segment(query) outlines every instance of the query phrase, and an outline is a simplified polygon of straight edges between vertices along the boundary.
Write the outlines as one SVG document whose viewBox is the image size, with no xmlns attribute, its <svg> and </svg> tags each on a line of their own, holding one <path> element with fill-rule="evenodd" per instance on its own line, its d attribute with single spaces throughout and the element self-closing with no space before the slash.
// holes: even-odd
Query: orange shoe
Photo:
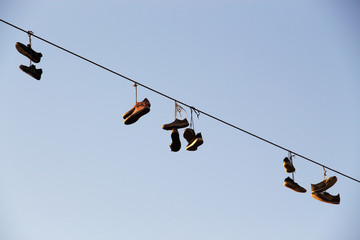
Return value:
<svg viewBox="0 0 360 240">
<path fill-rule="evenodd" d="M 150 107 L 151 105 L 148 99 L 146 98 L 141 102 L 137 102 L 133 108 L 135 109 L 133 111 L 131 108 L 131 110 L 124 114 L 125 115 L 127 115 L 127 113 L 131 112 L 129 116 L 128 115 L 124 121 L 125 126 L 126 125 L 129 125 L 134 123 L 141 117 L 146 114 L 150 111 Z"/>
</svg>

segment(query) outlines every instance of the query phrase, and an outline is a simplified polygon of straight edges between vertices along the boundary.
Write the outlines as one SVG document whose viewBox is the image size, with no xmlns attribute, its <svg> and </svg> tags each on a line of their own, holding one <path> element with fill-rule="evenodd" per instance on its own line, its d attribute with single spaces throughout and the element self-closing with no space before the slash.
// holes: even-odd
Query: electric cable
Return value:
<svg viewBox="0 0 360 240">
<path fill-rule="evenodd" d="M 81 59 L 86 61 L 94 65 L 112 73 L 134 83 L 135 84 L 151 91 L 171 100 L 186 106 L 195 111 L 211 118 L 215 120 L 245 133 L 258 139 L 274 146 L 290 153 L 322 167 L 332 171 L 352 180 L 360 183 L 360 180 L 352 177 L 318 162 L 302 155 L 264 138 L 245 130 L 228 122 L 196 108 L 190 105 L 176 99 L 161 92 L 154 89 L 134 80 L 119 73 L 101 65 L 82 56 L 49 41 L 34 34 L 30 31 L 27 31 L 4 20 L 0 18 L 0 21 L 10 26 L 26 33 L 38 39 L 58 48 Z"/>
</svg>

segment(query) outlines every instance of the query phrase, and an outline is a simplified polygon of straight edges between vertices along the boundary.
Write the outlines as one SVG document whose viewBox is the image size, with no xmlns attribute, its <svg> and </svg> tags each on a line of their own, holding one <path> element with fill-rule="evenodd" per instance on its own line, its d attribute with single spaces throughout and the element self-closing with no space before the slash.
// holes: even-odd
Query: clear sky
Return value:
<svg viewBox="0 0 360 240">
<path fill-rule="evenodd" d="M 283 181 L 288 176 L 281 163 L 288 153 L 203 115 L 195 120 L 195 131 L 202 133 L 204 144 L 195 152 L 185 151 L 186 140 L 181 136 L 182 148 L 178 153 L 170 152 L 170 133 L 160 127 L 174 120 L 174 102 L 144 88 L 138 87 L 138 101 L 149 98 L 152 110 L 133 125 L 124 126 L 122 115 L 134 105 L 135 98 L 132 83 L 34 38 L 32 48 L 44 56 L 36 67 L 44 69 L 40 82 L 23 73 L 18 66 L 30 61 L 15 50 L 15 42 L 28 43 L 28 35 L 0 22 L 0 81 L 0 240 L 174 240 L 303 239 L 360 240 L 360 184 L 328 170 L 327 176 L 337 176 L 338 182 L 327 192 L 341 195 L 340 206 L 323 203 L 311 198 L 310 184 L 323 181 L 323 168 L 299 157 L 295 158 L 295 182 L 307 189 L 307 193 L 297 193 L 283 186 Z M 360 179 L 360 1 L 242 1 L 188 0 L 180 1 L 86 1 L 66 0 L 58 1 L 36 0 L 32 1 L 2 0 L 0 6 L 1 18 L 148 86 L 260 136 L 355 178 Z"/>
</svg>

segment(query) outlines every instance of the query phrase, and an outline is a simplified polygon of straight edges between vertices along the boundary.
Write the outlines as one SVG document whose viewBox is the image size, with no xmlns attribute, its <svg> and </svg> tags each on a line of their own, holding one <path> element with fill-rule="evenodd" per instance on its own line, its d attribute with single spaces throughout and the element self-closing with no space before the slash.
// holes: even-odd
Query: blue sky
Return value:
<svg viewBox="0 0 360 240">
<path fill-rule="evenodd" d="M 170 132 L 161 129 L 162 125 L 174 120 L 174 102 L 143 88 L 138 87 L 138 101 L 148 97 L 152 105 L 150 113 L 131 126 L 124 126 L 122 115 L 134 105 L 134 90 L 132 83 L 34 38 L 32 42 L 34 50 L 42 52 L 43 58 L 37 66 L 43 69 L 42 79 L 37 81 L 22 72 L 17 66 L 30 62 L 15 50 L 15 42 L 28 43 L 28 35 L 1 22 L 0 27 L 1 40 L 0 123 L 1 166 L 0 171 L 0 239 L 9 240 L 64 240 L 108 240 L 247 239 L 339 239 L 354 240 L 359 238 L 360 184 L 328 170 L 328 176 L 338 176 L 338 182 L 328 191 L 332 194 L 340 193 L 341 205 L 331 205 L 317 201 L 310 196 L 310 184 L 323 180 L 323 169 L 299 157 L 295 158 L 295 181 L 307 189 L 307 194 L 296 193 L 284 187 L 283 182 L 288 175 L 281 164 L 286 152 L 202 115 L 195 122 L 195 130 L 202 133 L 204 144 L 195 152 L 185 151 L 186 141 L 181 137 L 182 149 L 176 153 L 170 151 Z M 358 152 L 360 141 L 360 31 L 359 2 L 355 1 L 75 1 L 5 1 L 0 2 L 1 18 L 135 80 L 226 121 L 353 177 L 360 179 Z"/>
</svg>

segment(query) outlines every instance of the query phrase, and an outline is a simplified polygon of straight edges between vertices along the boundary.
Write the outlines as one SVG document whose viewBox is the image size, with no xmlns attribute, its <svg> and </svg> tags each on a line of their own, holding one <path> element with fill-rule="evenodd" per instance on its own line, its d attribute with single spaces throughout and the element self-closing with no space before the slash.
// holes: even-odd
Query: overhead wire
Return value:
<svg viewBox="0 0 360 240">
<path fill-rule="evenodd" d="M 94 65 L 112 73 L 134 83 L 134 84 L 142 87 L 160 95 L 171 100 L 181 104 L 190 108 L 190 109 L 202 114 L 222 123 L 245 133 L 258 139 L 274 146 L 290 153 L 322 167 L 332 171 L 352 180 L 360 183 L 360 180 L 352 177 L 348 175 L 334 169 L 318 162 L 289 149 L 282 146 L 241 128 L 228 122 L 192 106 L 174 98 L 161 92 L 141 83 L 134 80 L 117 72 L 95 62 L 84 57 L 69 50 L 36 35 L 32 31 L 27 31 L 4 20 L 0 18 L 0 21 L 6 24 L 23 32 L 62 50 L 77 57 Z"/>
</svg>

